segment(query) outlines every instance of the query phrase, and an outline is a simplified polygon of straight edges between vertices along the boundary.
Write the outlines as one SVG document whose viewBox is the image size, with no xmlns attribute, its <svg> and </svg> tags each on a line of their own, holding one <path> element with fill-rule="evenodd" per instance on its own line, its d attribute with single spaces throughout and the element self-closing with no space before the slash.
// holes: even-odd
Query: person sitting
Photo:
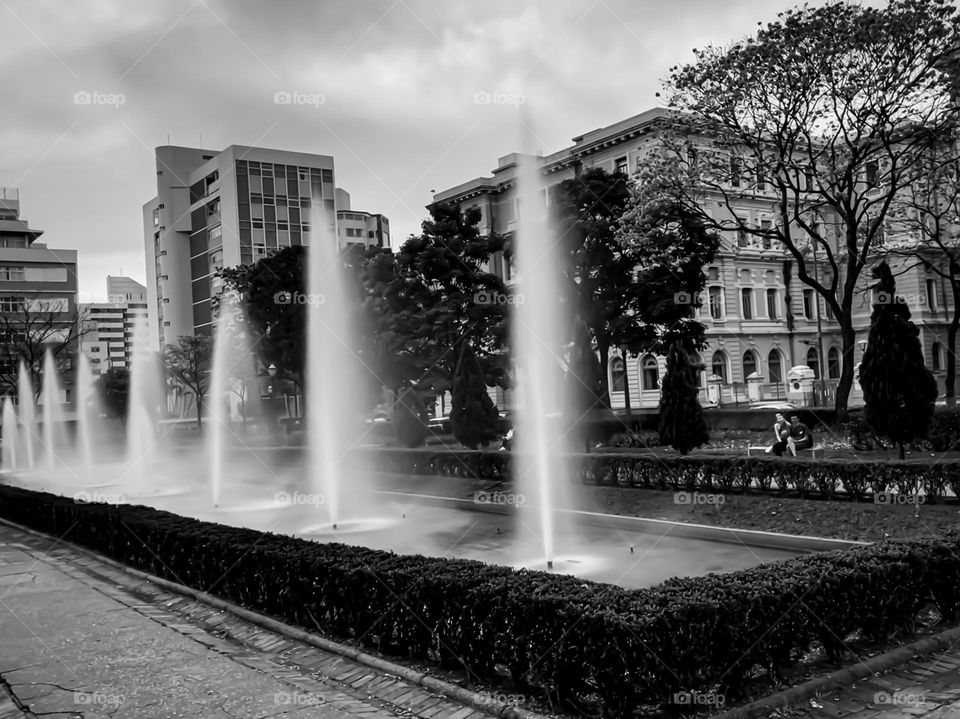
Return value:
<svg viewBox="0 0 960 719">
<path fill-rule="evenodd" d="M 795 457 L 798 450 L 808 449 L 813 447 L 813 438 L 809 429 L 799 421 L 798 415 L 792 415 L 787 440 L 787 446 L 792 455 Z"/>
<path fill-rule="evenodd" d="M 776 413 L 776 421 L 773 427 L 774 435 L 774 443 L 765 450 L 767 454 L 773 454 L 777 456 L 783 456 L 784 449 L 787 447 L 787 441 L 789 434 L 789 425 L 784 415 L 780 413 Z"/>
</svg>

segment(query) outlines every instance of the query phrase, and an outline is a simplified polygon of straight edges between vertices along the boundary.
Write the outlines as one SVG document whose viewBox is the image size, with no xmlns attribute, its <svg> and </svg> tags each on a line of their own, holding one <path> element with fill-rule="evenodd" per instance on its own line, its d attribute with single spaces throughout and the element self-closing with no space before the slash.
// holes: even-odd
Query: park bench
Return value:
<svg viewBox="0 0 960 719">
<path fill-rule="evenodd" d="M 814 444 L 811 448 L 804 450 L 799 450 L 799 452 L 810 452 L 813 458 L 823 457 L 824 447 L 822 444 Z M 750 456 L 755 453 L 764 454 L 770 445 L 752 445 L 747 447 L 747 456 Z M 784 456 L 788 455 L 789 451 L 785 449 Z"/>
</svg>

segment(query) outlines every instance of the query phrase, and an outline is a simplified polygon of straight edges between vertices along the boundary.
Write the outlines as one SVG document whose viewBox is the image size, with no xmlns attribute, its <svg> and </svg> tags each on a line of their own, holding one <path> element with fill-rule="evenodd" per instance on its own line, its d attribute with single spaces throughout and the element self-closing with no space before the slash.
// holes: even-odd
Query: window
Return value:
<svg viewBox="0 0 960 719">
<path fill-rule="evenodd" d="M 736 157 L 732 157 L 730 161 L 730 171 L 731 179 L 730 183 L 732 187 L 740 187 L 741 181 L 741 164 L 740 159 Z"/>
<path fill-rule="evenodd" d="M 741 288 L 742 319 L 747 320 L 753 320 L 753 290 L 750 288 Z"/>
<path fill-rule="evenodd" d="M 614 358 L 611 362 L 611 375 L 610 384 L 612 392 L 623 392 L 626 384 L 626 373 L 624 360 L 621 358 Z"/>
<path fill-rule="evenodd" d="M 709 288 L 709 305 L 711 317 L 715 320 L 719 320 L 723 318 L 724 311 L 723 307 L 724 303 L 723 292 L 723 287 L 713 286 Z"/>
<path fill-rule="evenodd" d="M 804 174 L 805 176 L 805 191 L 811 192 L 815 190 L 815 180 L 813 171 L 807 169 Z"/>
<path fill-rule="evenodd" d="M 628 164 L 627 157 L 625 156 L 620 158 L 616 159 L 615 164 L 615 173 L 619 173 L 624 175 L 628 175 Z"/>
<path fill-rule="evenodd" d="M 757 189 L 761 191 L 765 189 L 766 180 L 764 171 L 763 167 L 758 165 L 756 169 L 756 179 Z"/>
<path fill-rule="evenodd" d="M 879 186 L 879 166 L 877 161 L 868 161 L 865 166 L 865 182 L 868 188 L 873 188 Z"/>
<path fill-rule="evenodd" d="M 646 355 L 643 359 L 641 364 L 642 370 L 642 390 L 656 390 L 659 386 L 659 367 L 656 358 L 652 355 Z"/>
<path fill-rule="evenodd" d="M 839 379 L 841 372 L 841 358 L 839 350 L 835 347 L 831 347 L 828 351 L 827 359 L 828 361 L 828 379 Z"/>
<path fill-rule="evenodd" d="M 738 228 L 737 233 L 737 242 L 739 247 L 747 247 L 749 242 L 747 230 L 743 228 Z"/>
<path fill-rule="evenodd" d="M 803 292 L 803 311 L 805 319 L 814 319 L 814 291 L 811 289 L 805 289 Z"/>
<path fill-rule="evenodd" d="M 933 277 L 926 279 L 926 301 L 928 309 L 935 312 L 938 308 L 938 294 L 936 285 L 936 281 Z"/>
<path fill-rule="evenodd" d="M 154 227 L 158 227 L 160 223 L 159 214 L 159 209 L 154 209 L 153 212 L 153 223 Z"/>
<path fill-rule="evenodd" d="M 766 290 L 766 296 L 767 314 L 769 319 L 774 320 L 778 319 L 778 293 L 776 289 L 771 288 Z"/>
<path fill-rule="evenodd" d="M 0 281 L 16 281 L 20 282 L 24 281 L 24 267 L 20 266 L 0 266 Z"/>
<path fill-rule="evenodd" d="M 743 354 L 743 371 L 745 379 L 758 372 L 757 359 L 755 353 L 751 350 L 749 350 Z"/>
<path fill-rule="evenodd" d="M 692 168 L 696 166 L 698 161 L 698 149 L 694 147 L 689 147 L 687 150 L 687 159 L 688 165 Z"/>
<path fill-rule="evenodd" d="M 710 281 L 719 281 L 719 269 L 716 267 L 708 267 L 708 277 Z"/>
<path fill-rule="evenodd" d="M 0 297 L 0 312 L 20 312 L 25 300 L 25 297 L 7 296 L 5 297 Z"/>
<path fill-rule="evenodd" d="M 931 348 L 932 367 L 933 371 L 938 371 L 942 370 L 942 347 L 939 342 L 934 342 Z"/>
<path fill-rule="evenodd" d="M 718 350 L 713 355 L 711 364 L 712 374 L 718 376 L 722 379 L 723 383 L 727 383 L 727 371 L 726 360 L 723 352 Z"/>
<path fill-rule="evenodd" d="M 820 379 L 820 370 L 818 353 L 816 348 L 810 347 L 807 352 L 806 361 L 807 366 L 814 371 L 814 375 L 816 379 Z"/>
<path fill-rule="evenodd" d="M 763 234 L 762 237 L 762 245 L 763 249 L 771 249 L 772 245 L 772 242 L 770 234 L 773 229 L 773 224 L 771 220 L 765 219 L 760 221 L 760 228 Z"/>
<path fill-rule="evenodd" d="M 768 356 L 768 363 L 769 379 L 772 384 L 781 384 L 783 381 L 782 362 L 780 354 L 777 350 L 771 350 Z"/>
</svg>

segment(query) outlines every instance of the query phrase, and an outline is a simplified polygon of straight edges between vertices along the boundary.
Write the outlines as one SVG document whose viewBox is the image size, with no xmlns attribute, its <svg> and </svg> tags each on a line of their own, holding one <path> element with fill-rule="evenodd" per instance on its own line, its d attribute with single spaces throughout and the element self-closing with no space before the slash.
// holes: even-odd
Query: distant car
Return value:
<svg viewBox="0 0 960 719">
<path fill-rule="evenodd" d="M 452 427 L 449 415 L 446 416 L 430 418 L 427 423 L 428 429 L 434 432 L 444 434 L 448 434 L 452 432 Z"/>
<path fill-rule="evenodd" d="M 767 401 L 765 402 L 758 402 L 750 405 L 749 409 L 753 411 L 780 412 L 787 412 L 800 409 L 791 403 L 780 401 Z"/>
</svg>

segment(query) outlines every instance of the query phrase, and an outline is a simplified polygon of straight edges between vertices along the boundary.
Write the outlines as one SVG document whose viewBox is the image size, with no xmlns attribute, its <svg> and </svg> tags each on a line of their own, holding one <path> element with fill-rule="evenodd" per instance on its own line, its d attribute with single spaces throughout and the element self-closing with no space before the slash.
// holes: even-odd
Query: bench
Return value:
<svg viewBox="0 0 960 719">
<path fill-rule="evenodd" d="M 750 456 L 754 453 L 764 454 L 770 445 L 752 445 L 747 447 L 747 456 Z M 798 450 L 802 452 L 810 451 L 812 458 L 817 458 L 818 454 L 822 459 L 824 450 L 824 446 L 820 444 L 816 444 L 808 450 Z M 791 456 L 786 448 L 784 451 L 784 456 Z"/>
</svg>

